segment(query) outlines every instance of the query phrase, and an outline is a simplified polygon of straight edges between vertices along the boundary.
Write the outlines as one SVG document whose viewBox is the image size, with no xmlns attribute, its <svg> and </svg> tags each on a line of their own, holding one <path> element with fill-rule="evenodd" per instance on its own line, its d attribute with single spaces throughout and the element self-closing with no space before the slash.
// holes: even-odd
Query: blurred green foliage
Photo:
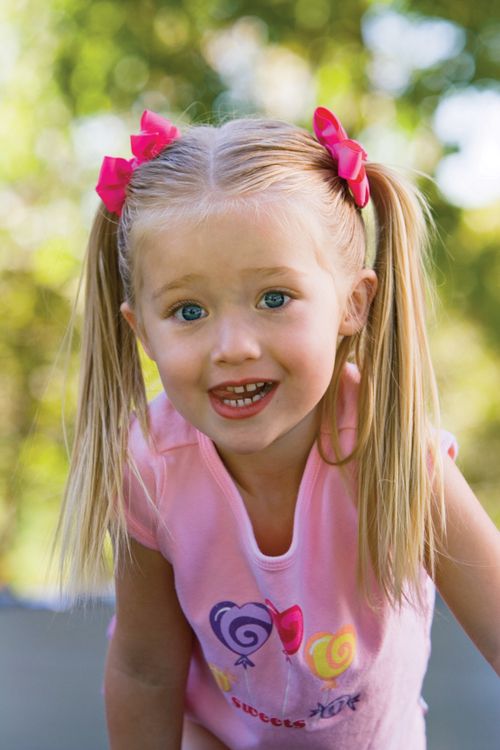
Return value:
<svg viewBox="0 0 500 750">
<path fill-rule="evenodd" d="M 4 324 L 0 335 L 2 424 L 0 430 L 0 579 L 25 590 L 41 585 L 67 466 L 61 415 L 64 382 L 67 375 L 66 418 L 71 426 L 77 386 L 76 339 L 66 358 L 63 343 L 75 296 L 79 268 L 96 199 L 92 191 L 104 147 L 99 141 L 108 120 L 100 120 L 99 138 L 89 128 L 96 118 L 112 114 L 116 145 L 110 153 L 127 155 L 125 133 L 132 132 L 144 107 L 161 112 L 179 122 L 217 120 L 235 114 L 258 111 L 294 119 L 309 128 L 313 105 L 320 103 L 338 111 L 349 133 L 369 132 L 377 121 L 407 144 L 418 144 L 408 165 L 433 174 L 442 156 L 455 149 L 440 142 L 432 128 L 432 118 L 441 100 L 451 92 L 474 87 L 479 90 L 495 89 L 499 76 L 500 25 L 493 20 L 489 1 L 460 4 L 445 0 L 375 4 L 367 0 L 338 3 L 325 0 L 186 0 L 179 2 L 116 0 L 19 0 L 0 8 L 0 89 L 2 100 L 0 167 L 0 307 Z M 460 466 L 490 513 L 500 523 L 499 481 L 500 429 L 499 363 L 500 359 L 500 225 L 498 201 L 473 210 L 450 204 L 434 183 L 427 180 L 422 184 L 432 203 L 439 235 L 435 243 L 436 275 L 441 305 L 431 331 L 442 395 L 445 426 L 456 433 L 461 445 Z M 362 34 L 366 19 L 381 10 L 393 10 L 409 18 L 448 19 L 463 36 L 461 49 L 433 64 L 413 68 L 401 90 L 391 92 L 378 85 L 371 74 L 375 53 Z"/>
</svg>

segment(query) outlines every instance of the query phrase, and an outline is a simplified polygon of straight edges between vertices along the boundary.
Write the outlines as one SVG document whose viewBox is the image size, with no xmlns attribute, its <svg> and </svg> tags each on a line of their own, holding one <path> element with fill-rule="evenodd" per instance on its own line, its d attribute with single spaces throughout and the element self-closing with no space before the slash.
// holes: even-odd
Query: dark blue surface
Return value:
<svg viewBox="0 0 500 750">
<path fill-rule="evenodd" d="M 112 610 L 109 606 L 60 613 L 17 606 L 14 600 L 6 601 L 0 608 L 0 749 L 7 750 L 103 750 L 107 748 L 101 690 L 106 643 L 105 633 Z M 500 750 L 500 681 L 491 668 L 475 648 L 442 603 L 438 601 L 432 636 L 434 649 L 424 687 L 424 697 L 430 707 L 427 718 L 428 734 L 428 750 Z"/>
</svg>

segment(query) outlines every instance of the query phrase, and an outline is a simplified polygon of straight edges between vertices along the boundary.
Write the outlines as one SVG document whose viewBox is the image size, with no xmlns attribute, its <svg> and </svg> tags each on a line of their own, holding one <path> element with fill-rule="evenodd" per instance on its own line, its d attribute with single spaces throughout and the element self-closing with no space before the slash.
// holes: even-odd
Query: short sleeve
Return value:
<svg viewBox="0 0 500 750">
<path fill-rule="evenodd" d="M 441 451 L 443 455 L 448 454 L 455 462 L 458 455 L 459 450 L 457 440 L 453 434 L 441 428 L 440 433 L 440 443 Z"/>
<path fill-rule="evenodd" d="M 147 443 L 137 422 L 133 421 L 130 432 L 128 452 L 129 458 L 124 470 L 124 484 L 123 484 L 127 530 L 131 537 L 150 549 L 159 550 L 159 545 L 157 539 L 158 517 L 158 510 L 157 506 L 162 484 L 162 459 Z"/>
</svg>

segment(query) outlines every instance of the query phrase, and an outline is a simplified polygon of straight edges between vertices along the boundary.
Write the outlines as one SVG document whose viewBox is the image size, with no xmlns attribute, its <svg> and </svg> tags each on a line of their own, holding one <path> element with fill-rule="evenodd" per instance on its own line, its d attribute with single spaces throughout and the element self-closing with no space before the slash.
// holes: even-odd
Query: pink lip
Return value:
<svg viewBox="0 0 500 750">
<path fill-rule="evenodd" d="M 245 419 L 256 415 L 266 408 L 277 390 L 277 384 L 275 383 L 273 388 L 262 398 L 256 402 L 247 406 L 237 407 L 233 407 L 226 404 L 222 400 L 225 396 L 217 396 L 213 393 L 214 389 L 209 392 L 209 397 L 213 408 L 216 413 L 221 416 L 228 419 Z M 247 380 L 236 383 L 230 381 L 220 385 L 244 385 L 245 383 L 262 382 L 272 382 L 261 380 Z M 221 391 L 221 386 L 217 386 L 217 390 Z"/>
</svg>

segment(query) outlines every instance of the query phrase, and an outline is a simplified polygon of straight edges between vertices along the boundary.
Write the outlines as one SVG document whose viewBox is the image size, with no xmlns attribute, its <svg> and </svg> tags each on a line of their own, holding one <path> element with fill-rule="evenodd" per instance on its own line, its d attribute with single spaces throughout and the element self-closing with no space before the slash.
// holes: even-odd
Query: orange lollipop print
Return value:
<svg viewBox="0 0 500 750">
<path fill-rule="evenodd" d="M 337 687 L 336 678 L 344 672 L 351 664 L 355 656 L 356 648 L 356 635 L 353 626 L 347 625 L 334 634 L 326 632 L 319 632 L 312 635 L 305 644 L 304 655 L 307 663 L 312 673 L 323 681 L 325 689 Z"/>
</svg>

